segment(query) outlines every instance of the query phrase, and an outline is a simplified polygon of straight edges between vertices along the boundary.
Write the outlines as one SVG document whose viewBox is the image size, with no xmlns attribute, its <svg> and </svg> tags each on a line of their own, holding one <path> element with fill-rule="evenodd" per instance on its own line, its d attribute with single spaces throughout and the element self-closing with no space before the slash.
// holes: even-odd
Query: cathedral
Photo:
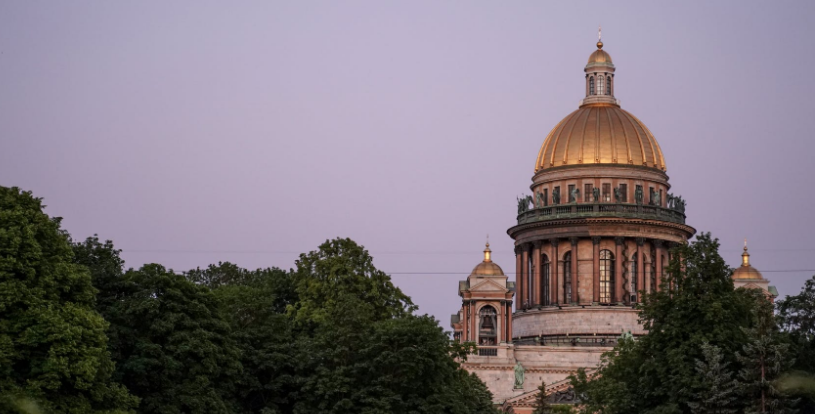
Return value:
<svg viewBox="0 0 815 414">
<path fill-rule="evenodd" d="M 656 138 L 643 122 L 621 107 L 616 95 L 615 66 L 600 40 L 585 66 L 585 96 L 578 108 L 557 124 L 545 138 L 537 157 L 529 195 L 518 200 L 517 223 L 507 231 L 515 243 L 515 282 L 510 282 L 500 266 L 492 261 L 488 242 L 483 260 L 458 287 L 463 306 L 451 319 L 455 340 L 476 343 L 479 350 L 462 365 L 485 382 L 504 412 L 531 413 L 543 380 L 550 403 L 576 403 L 567 377 L 581 367 L 590 372 L 598 366 L 602 354 L 611 349 L 622 335 L 635 336 L 646 334 L 635 309 L 641 293 L 662 290 L 661 277 L 670 260 L 671 248 L 690 239 L 697 231 L 686 223 L 684 198 L 671 192 L 666 163 Z M 750 263 L 745 242 L 742 266 L 733 274 L 734 284 L 764 290 L 772 300 L 778 293 Z"/>
</svg>

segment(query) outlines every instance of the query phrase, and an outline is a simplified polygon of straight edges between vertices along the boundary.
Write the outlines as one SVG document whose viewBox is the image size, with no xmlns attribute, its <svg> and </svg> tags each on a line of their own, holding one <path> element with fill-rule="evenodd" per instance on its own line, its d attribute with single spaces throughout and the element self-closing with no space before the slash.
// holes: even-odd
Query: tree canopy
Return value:
<svg viewBox="0 0 815 414">
<path fill-rule="evenodd" d="M 17 412 L 34 407 L 48 412 L 73 413 L 99 413 L 130 412 L 139 402 L 124 387 L 112 380 L 114 365 L 107 348 L 108 340 L 105 334 L 108 324 L 94 308 L 96 292 L 87 268 L 73 263 L 73 254 L 67 233 L 60 228 L 60 218 L 51 219 L 43 211 L 41 200 L 16 188 L 0 187 L 0 392 L 0 409 L 5 412 Z"/>
</svg>

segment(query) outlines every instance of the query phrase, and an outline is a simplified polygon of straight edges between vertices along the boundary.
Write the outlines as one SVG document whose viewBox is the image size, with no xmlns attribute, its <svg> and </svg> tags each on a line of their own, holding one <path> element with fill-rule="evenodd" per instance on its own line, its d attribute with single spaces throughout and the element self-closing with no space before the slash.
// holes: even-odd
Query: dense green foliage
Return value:
<svg viewBox="0 0 815 414">
<path fill-rule="evenodd" d="M 811 279 L 807 280 L 803 289 L 798 295 L 790 296 L 777 302 L 778 318 L 780 327 L 790 345 L 790 352 L 794 358 L 793 361 L 792 372 L 783 377 L 779 386 L 801 400 L 798 407 L 801 414 L 815 414 L 815 275 Z"/>
<path fill-rule="evenodd" d="M 573 383 L 586 400 L 585 412 L 616 413 L 631 412 L 654 413 L 728 412 L 731 407 L 739 412 L 760 405 L 761 389 L 768 390 L 768 384 L 775 380 L 783 369 L 785 347 L 780 345 L 781 338 L 772 321 L 772 309 L 767 300 L 755 290 L 734 289 L 730 269 L 718 253 L 719 242 L 703 232 L 694 242 L 673 249 L 671 262 L 662 284 L 673 288 L 645 295 L 641 310 L 641 319 L 648 333 L 637 340 L 624 340 L 611 352 L 605 356 L 601 369 L 591 378 L 581 375 L 573 376 Z M 737 400 L 732 398 L 734 391 L 730 378 L 739 379 Z M 755 372 L 764 372 L 762 379 L 756 381 Z M 778 362 L 777 369 L 771 369 L 767 364 Z M 780 404 L 776 408 L 775 413 L 784 412 Z"/>
<path fill-rule="evenodd" d="M 116 376 L 142 401 L 138 412 L 149 413 L 227 412 L 244 413 L 494 413 L 491 394 L 478 378 L 460 369 L 454 357 L 464 357 L 473 349 L 452 343 L 433 317 L 412 315 L 415 308 L 410 299 L 392 284 L 388 276 L 374 267 L 372 259 L 365 249 L 348 239 L 327 240 L 318 250 L 300 256 L 296 269 L 288 272 L 276 268 L 248 271 L 228 262 L 192 270 L 181 277 L 157 265 L 148 265 L 139 270 L 122 271 L 123 263 L 111 242 L 102 243 L 95 237 L 74 245 L 76 261 L 90 268 L 100 293 L 100 311 L 110 322 L 110 348 L 117 361 Z"/>
<path fill-rule="evenodd" d="M 107 347 L 106 322 L 94 309 L 95 293 L 88 270 L 72 262 L 73 253 L 67 235 L 60 227 L 60 219 L 50 219 L 43 211 L 42 201 L 16 188 L 0 187 L 0 392 L 0 412 L 41 411 L 78 414 L 129 411 L 138 403 L 125 388 L 111 380 L 114 369 Z"/>
</svg>

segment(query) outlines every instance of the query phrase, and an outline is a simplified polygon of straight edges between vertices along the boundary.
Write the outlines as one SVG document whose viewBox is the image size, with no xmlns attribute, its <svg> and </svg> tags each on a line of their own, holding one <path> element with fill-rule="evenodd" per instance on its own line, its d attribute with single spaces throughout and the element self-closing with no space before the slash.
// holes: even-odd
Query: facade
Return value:
<svg viewBox="0 0 815 414">
<path fill-rule="evenodd" d="M 616 96 L 615 67 L 600 41 L 584 67 L 585 95 L 578 108 L 555 126 L 544 141 L 536 159 L 530 195 L 518 199 L 517 224 L 507 231 L 516 244 L 515 283 L 509 282 L 500 267 L 491 261 L 488 243 L 484 259 L 458 287 L 463 306 L 451 319 L 455 339 L 478 343 L 478 352 L 462 365 L 479 376 L 488 386 L 506 412 L 531 413 L 541 380 L 547 384 L 547 393 L 554 404 L 575 401 L 566 378 L 579 368 L 594 369 L 599 364 L 601 355 L 615 345 L 620 335 L 644 335 L 635 307 L 642 293 L 666 288 L 662 284 L 663 269 L 668 266 L 671 246 L 685 242 L 696 233 L 685 221 L 685 200 L 672 194 L 664 156 L 653 134 L 638 118 L 621 108 Z M 736 283 L 771 291 L 767 281 L 746 262 L 734 275 Z"/>
</svg>

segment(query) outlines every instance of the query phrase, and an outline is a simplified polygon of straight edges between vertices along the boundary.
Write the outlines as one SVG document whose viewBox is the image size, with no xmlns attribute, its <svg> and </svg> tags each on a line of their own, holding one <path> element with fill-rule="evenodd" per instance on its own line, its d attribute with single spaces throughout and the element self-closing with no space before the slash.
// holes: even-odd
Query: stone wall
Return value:
<svg viewBox="0 0 815 414">
<path fill-rule="evenodd" d="M 642 334 L 646 333 L 638 319 L 638 312 L 629 306 L 612 306 L 591 305 L 583 307 L 579 306 L 556 308 L 547 308 L 515 312 L 513 316 L 513 338 L 531 337 L 542 335 L 613 334 L 617 335 L 630 331 L 634 334 Z"/>
</svg>

